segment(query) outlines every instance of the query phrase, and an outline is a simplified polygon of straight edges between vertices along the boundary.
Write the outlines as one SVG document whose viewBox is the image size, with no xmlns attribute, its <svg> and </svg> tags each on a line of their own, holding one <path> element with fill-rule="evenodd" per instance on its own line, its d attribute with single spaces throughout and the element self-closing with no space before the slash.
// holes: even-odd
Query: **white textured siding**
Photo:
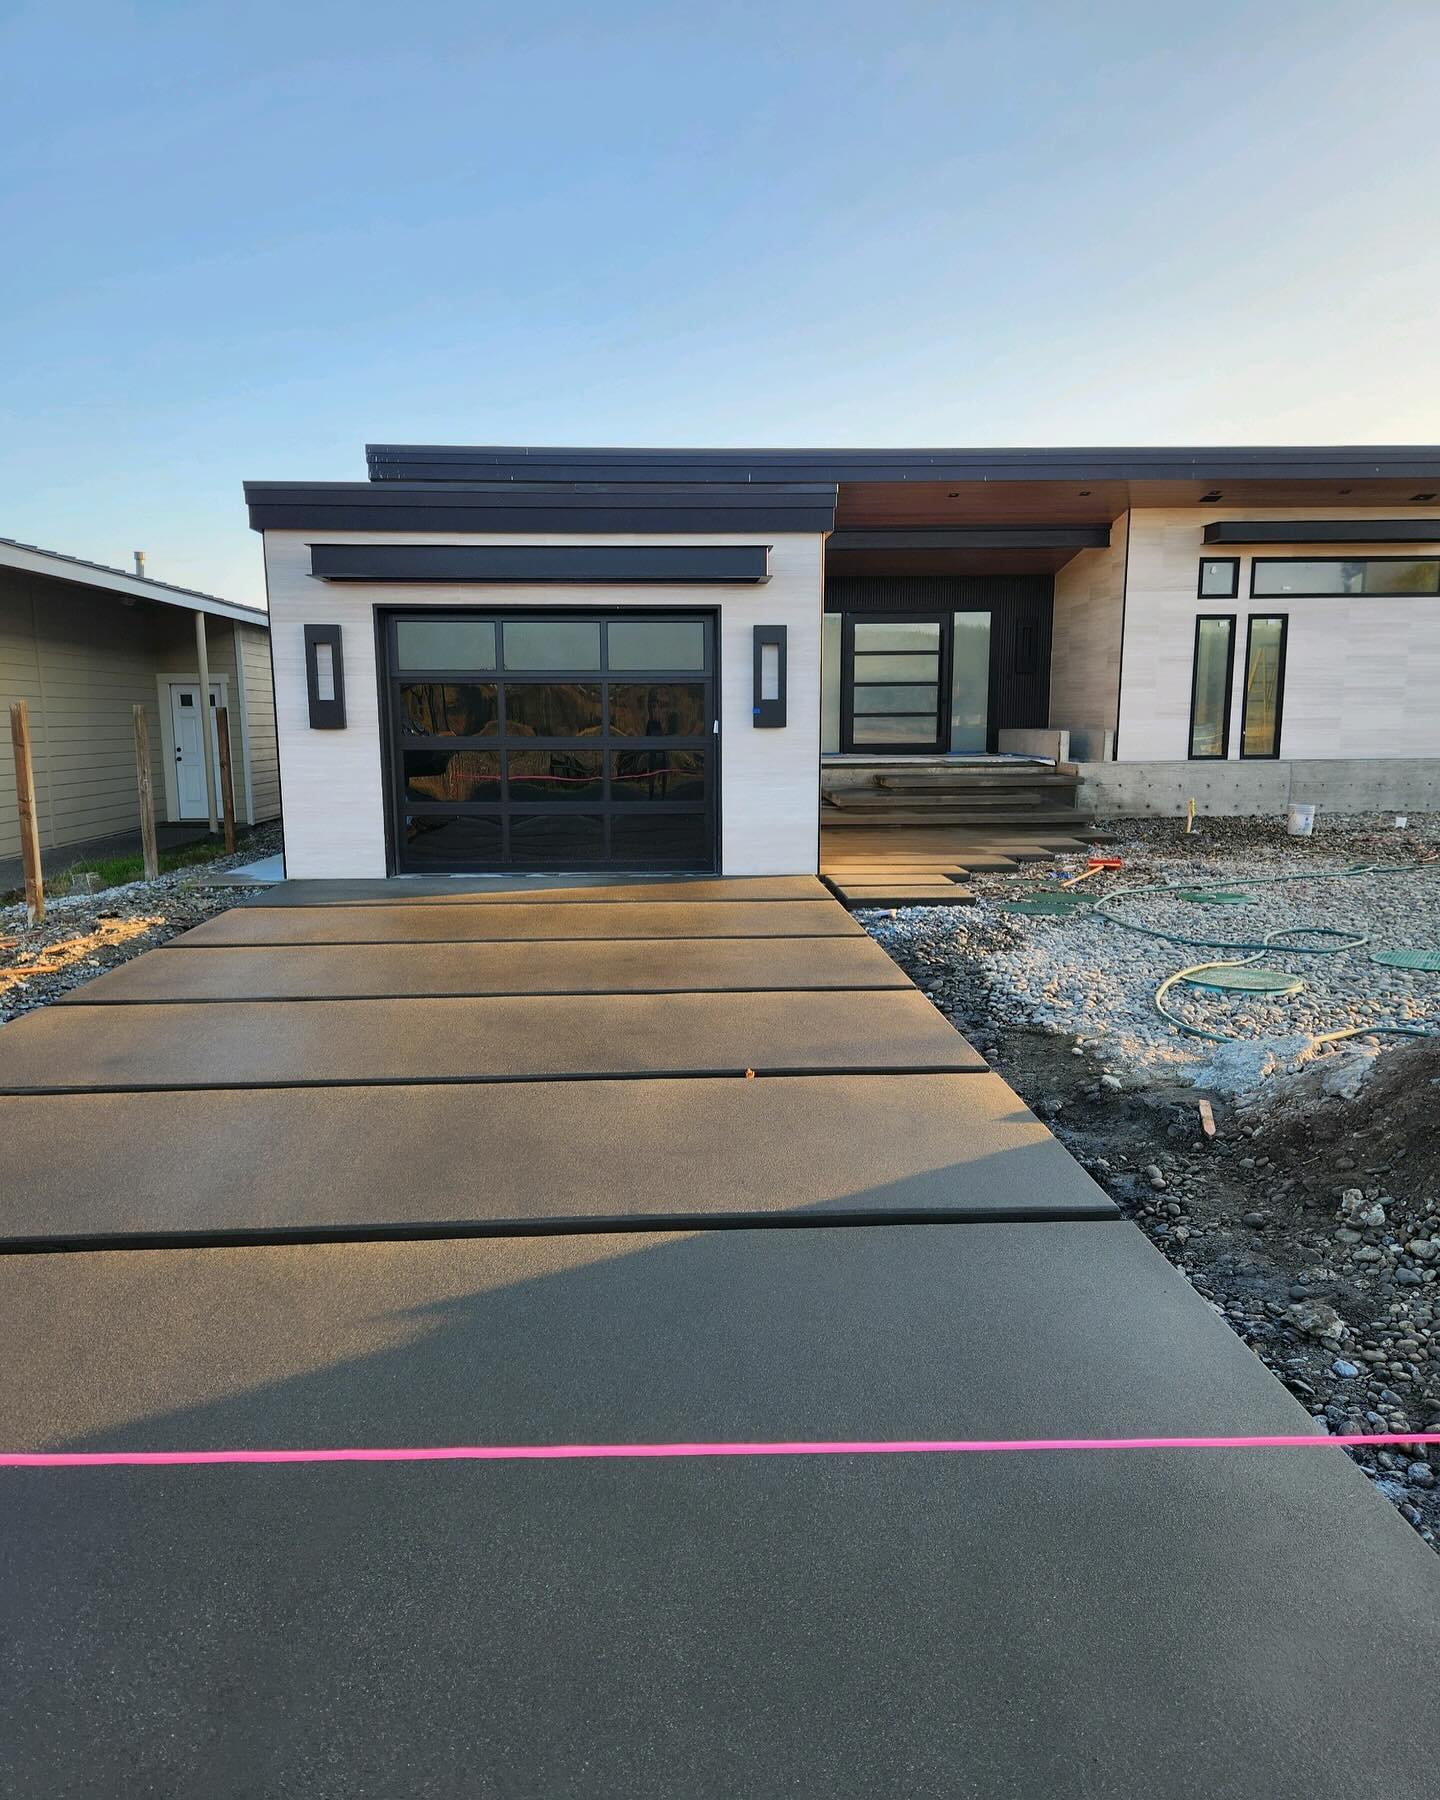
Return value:
<svg viewBox="0 0 1440 1800">
<path fill-rule="evenodd" d="M 1117 724 L 1122 626 L 1125 598 L 1125 565 L 1129 516 L 1124 514 L 1113 524 L 1109 548 L 1080 551 L 1055 574 L 1049 721 L 1053 728 L 1070 730 L 1112 731 Z"/>
<path fill-rule="evenodd" d="M 1203 544 L 1203 527 L 1218 519 L 1295 520 L 1298 509 L 1136 509 L 1131 516 L 1118 757 L 1122 762 L 1179 760 L 1187 757 L 1195 619 L 1199 613 L 1236 616 L 1230 756 L 1238 759 L 1247 617 L 1289 614 L 1281 752 L 1282 759 L 1440 757 L 1440 596 L 1249 598 L 1251 550 Z M 1317 558 L 1440 554 L 1440 515 L 1429 509 L 1414 516 L 1436 519 L 1436 540 L 1429 545 L 1266 545 L 1258 553 L 1266 557 Z M 1240 558 L 1239 592 L 1233 600 L 1197 597 L 1199 563 L 1210 556 Z M 1397 509 L 1327 509 L 1312 516 L 1331 520 L 1394 517 Z"/>
<path fill-rule="evenodd" d="M 822 538 L 817 534 L 780 534 L 771 540 L 771 580 L 764 585 L 647 587 L 345 584 L 321 582 L 309 575 L 309 532 L 268 531 L 265 540 L 288 873 L 293 877 L 371 877 L 385 874 L 384 779 L 379 731 L 374 612 L 378 607 L 594 607 L 712 608 L 720 611 L 721 867 L 727 875 L 815 872 L 818 853 L 819 668 L 822 607 Z M 306 624 L 341 624 L 347 724 L 343 731 L 309 730 L 302 627 Z M 753 633 L 756 623 L 788 627 L 788 723 L 784 729 L 760 731 L 753 727 Z M 758 534 L 605 535 L 605 544 L 755 543 Z M 598 540 L 588 534 L 464 534 L 465 543 L 581 544 Z M 458 534 L 325 533 L 326 541 L 361 543 L 454 543 Z"/>
</svg>

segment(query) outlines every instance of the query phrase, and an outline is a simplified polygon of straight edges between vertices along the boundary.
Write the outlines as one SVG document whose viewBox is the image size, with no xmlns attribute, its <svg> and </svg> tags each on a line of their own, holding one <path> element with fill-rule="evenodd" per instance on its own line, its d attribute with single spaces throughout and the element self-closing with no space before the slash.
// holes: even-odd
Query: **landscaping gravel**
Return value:
<svg viewBox="0 0 1440 1800">
<path fill-rule="evenodd" d="M 1274 1036 L 1221 1047 L 1182 1037 L 1153 1012 L 1153 986 L 1185 962 L 1223 954 L 1149 942 L 1085 916 L 1064 920 L 1004 913 L 1006 895 L 1055 886 L 1053 872 L 1034 864 L 1018 879 L 968 876 L 977 906 L 862 913 L 864 924 L 1048 1124 L 1084 1166 L 1328 1432 L 1440 1431 L 1440 1038 L 1367 1037 L 1307 1059 L 1310 1032 L 1387 1017 L 1440 1021 L 1440 977 L 1381 970 L 1368 961 L 1371 947 L 1440 945 L 1440 824 L 1431 817 L 1395 832 L 1392 820 L 1328 820 L 1316 839 L 1295 841 L 1262 821 L 1204 821 L 1202 838 L 1183 840 L 1174 820 L 1115 826 L 1125 870 L 1105 883 L 1172 880 L 1229 887 L 1244 873 L 1311 876 L 1245 907 L 1204 907 L 1163 898 L 1133 903 L 1134 917 L 1199 919 L 1196 936 L 1253 937 L 1297 918 L 1369 934 L 1366 948 L 1319 960 L 1267 953 L 1266 964 L 1303 973 L 1307 990 L 1290 1001 L 1198 996 L 1182 1003 L 1189 1018 Z M 1349 1453 L 1425 1542 L 1440 1549 L 1440 1450 L 1416 1445 Z M 1409 863 L 1413 873 L 1320 883 L 1314 873 L 1363 861 Z"/>
<path fill-rule="evenodd" d="M 1364 942 L 1326 955 L 1277 946 L 1262 954 L 1263 967 L 1299 977 L 1304 987 L 1293 995 L 1221 994 L 1180 982 L 1164 996 L 1167 1007 L 1188 1025 L 1276 1048 L 1281 1061 L 1309 1051 L 1314 1037 L 1381 1023 L 1440 1028 L 1440 973 L 1384 968 L 1371 960 L 1377 949 L 1440 949 L 1440 821 L 1430 816 L 1399 832 L 1372 818 L 1336 821 L 1310 841 L 1287 839 L 1280 827 L 1257 821 L 1204 821 L 1199 835 L 1186 839 L 1178 821 L 1125 822 L 1103 853 L 1122 857 L 1125 867 L 1087 882 L 1079 893 L 1095 897 L 1134 887 L 1150 888 L 1112 903 L 1114 920 L 1087 907 L 1064 919 L 1006 911 L 1006 901 L 1048 891 L 1086 866 L 1079 856 L 1027 867 L 1020 876 L 968 876 L 974 906 L 862 914 L 873 935 L 914 973 L 942 972 L 958 957 L 982 969 L 994 1019 L 1073 1033 L 1096 1045 L 1120 1075 L 1163 1074 L 1243 1089 L 1267 1071 L 1266 1057 L 1231 1051 L 1217 1057 L 1214 1045 L 1167 1022 L 1154 1005 L 1158 984 L 1186 965 L 1249 956 L 1249 950 L 1218 945 L 1259 942 L 1274 931 L 1293 931 L 1292 946 L 1332 941 L 1294 931 L 1303 925 L 1363 936 Z M 1164 890 L 1169 886 L 1243 894 L 1247 904 L 1203 904 Z M 1402 872 L 1323 879 L 1322 873 L 1360 863 L 1398 864 Z M 1115 918 L 1205 942 L 1186 946 L 1125 929 Z M 1246 889 L 1247 879 L 1276 883 Z"/>
<path fill-rule="evenodd" d="M 271 854 L 281 848 L 278 827 L 253 832 L 236 855 L 162 874 L 155 882 L 140 881 L 98 891 L 47 899 L 45 920 L 37 927 L 28 927 L 24 904 L 0 908 L 0 1024 L 52 1001 L 98 975 L 224 911 L 253 889 L 235 885 L 212 885 L 213 877 Z"/>
</svg>

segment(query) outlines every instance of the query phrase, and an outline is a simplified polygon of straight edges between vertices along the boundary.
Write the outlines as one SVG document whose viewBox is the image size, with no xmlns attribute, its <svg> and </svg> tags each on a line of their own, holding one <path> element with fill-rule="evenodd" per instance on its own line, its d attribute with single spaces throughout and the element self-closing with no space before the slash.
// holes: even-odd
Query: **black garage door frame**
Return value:
<svg viewBox="0 0 1440 1800">
<path fill-rule="evenodd" d="M 387 865 L 390 874 L 583 871 L 715 873 L 719 871 L 721 769 L 719 615 L 718 608 L 485 605 L 437 607 L 432 604 L 374 608 Z M 451 621 L 493 620 L 497 626 L 532 621 L 593 620 L 601 626 L 601 669 L 399 669 L 395 627 L 404 620 Z M 609 665 L 609 625 L 676 619 L 704 624 L 704 669 L 612 669 Z M 516 735 L 509 732 L 508 690 L 570 684 L 599 687 L 602 715 L 599 735 Z M 668 687 L 703 685 L 703 730 L 654 737 L 612 736 L 612 687 Z M 423 685 L 492 687 L 496 693 L 495 728 L 470 736 L 416 734 L 401 689 Z M 492 758 L 500 766 L 494 800 L 417 799 L 406 780 L 406 752 L 439 756 L 459 749 Z M 511 793 L 511 754 L 540 751 L 600 758 L 600 794 L 573 801 L 517 799 Z M 500 834 L 499 854 L 415 855 L 410 821 L 497 820 Z M 638 854 L 614 843 L 616 820 L 658 820 L 668 816 L 704 820 L 696 853 Z M 600 854 L 554 854 L 543 845 L 516 841 L 515 822 L 587 817 L 599 820 Z M 657 740 L 670 752 L 704 752 L 704 797 L 678 801 L 655 797 Z M 643 803 L 615 800 L 615 779 L 630 779 L 649 791 Z"/>
</svg>

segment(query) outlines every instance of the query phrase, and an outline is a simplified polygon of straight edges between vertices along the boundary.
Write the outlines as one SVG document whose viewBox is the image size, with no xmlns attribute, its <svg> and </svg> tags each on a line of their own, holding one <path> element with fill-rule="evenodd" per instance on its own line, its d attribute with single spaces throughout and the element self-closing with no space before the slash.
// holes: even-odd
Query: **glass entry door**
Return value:
<svg viewBox="0 0 1440 1800">
<path fill-rule="evenodd" d="M 452 872 L 493 869 L 713 869 L 717 786 L 714 629 L 712 615 L 424 612 L 395 613 L 386 622 L 393 843 L 400 872 Z"/>
<path fill-rule="evenodd" d="M 947 747 L 949 719 L 945 617 L 874 618 L 845 614 L 842 645 L 841 748 L 851 752 L 936 751 Z"/>
</svg>

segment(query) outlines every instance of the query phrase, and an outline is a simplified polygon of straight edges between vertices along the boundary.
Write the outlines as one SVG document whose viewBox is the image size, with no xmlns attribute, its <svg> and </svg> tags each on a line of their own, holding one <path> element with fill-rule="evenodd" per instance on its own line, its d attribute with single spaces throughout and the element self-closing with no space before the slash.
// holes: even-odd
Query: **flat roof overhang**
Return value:
<svg viewBox="0 0 1440 1800">
<path fill-rule="evenodd" d="M 372 484 L 387 489 L 422 481 L 438 488 L 460 483 L 653 485 L 683 483 L 694 489 L 771 490 L 781 484 L 833 484 L 838 491 L 834 521 L 837 531 L 961 526 L 1038 528 L 1108 524 L 1132 507 L 1191 507 L 1202 504 L 1265 508 L 1372 505 L 1404 510 L 1440 496 L 1440 446 L 1205 447 L 934 449 L 653 449 L 370 445 L 366 455 Z"/>
</svg>

